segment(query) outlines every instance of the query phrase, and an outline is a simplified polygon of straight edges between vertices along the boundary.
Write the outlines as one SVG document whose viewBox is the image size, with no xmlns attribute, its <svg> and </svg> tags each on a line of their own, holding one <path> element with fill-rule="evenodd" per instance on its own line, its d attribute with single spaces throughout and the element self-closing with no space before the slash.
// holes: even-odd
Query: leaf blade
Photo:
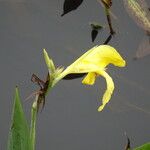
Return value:
<svg viewBox="0 0 150 150">
<path fill-rule="evenodd" d="M 14 104 L 13 108 L 12 117 L 11 126 L 9 134 L 8 146 L 7 149 L 10 150 L 30 150 L 31 148 L 29 132 L 29 129 L 26 118 L 25 119 L 25 115 L 22 107 L 20 98 L 18 88 L 16 87 L 15 93 Z"/>
<path fill-rule="evenodd" d="M 150 150 L 150 142 L 145 144 L 144 144 L 141 146 L 134 149 L 135 150 Z"/>
</svg>

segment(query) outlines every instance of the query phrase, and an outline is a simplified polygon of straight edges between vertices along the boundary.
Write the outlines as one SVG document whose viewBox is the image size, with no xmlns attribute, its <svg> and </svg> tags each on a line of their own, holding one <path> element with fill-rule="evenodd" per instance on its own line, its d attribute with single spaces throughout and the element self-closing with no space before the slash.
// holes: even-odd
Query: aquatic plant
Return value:
<svg viewBox="0 0 150 150">
<path fill-rule="evenodd" d="M 69 66 L 63 71 L 59 74 L 56 75 L 58 76 L 54 76 L 53 81 L 50 82 L 49 86 L 50 88 L 49 89 L 54 86 L 57 82 L 64 78 L 66 75 L 70 74 L 74 74 L 87 73 L 86 77 L 83 79 L 82 83 L 85 84 L 92 85 L 95 83 L 96 77 L 101 75 L 102 76 L 106 79 L 107 85 L 107 90 L 106 90 L 102 100 L 102 104 L 98 109 L 98 111 L 102 111 L 105 106 L 109 101 L 113 92 L 114 88 L 114 84 L 112 79 L 107 73 L 105 70 L 107 65 L 112 64 L 119 67 L 124 67 L 126 63 L 125 62 L 119 53 L 112 47 L 108 45 L 102 45 L 94 47 L 88 51 L 80 57 L 73 63 Z M 49 57 L 46 51 L 44 49 L 44 54 L 46 63 L 50 72 L 51 64 L 50 66 L 51 59 L 49 59 Z"/>
</svg>

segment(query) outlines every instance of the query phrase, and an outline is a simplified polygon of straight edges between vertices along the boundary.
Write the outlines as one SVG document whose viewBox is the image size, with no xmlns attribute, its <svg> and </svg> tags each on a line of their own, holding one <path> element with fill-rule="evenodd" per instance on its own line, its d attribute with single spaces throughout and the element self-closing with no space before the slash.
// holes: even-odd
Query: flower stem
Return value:
<svg viewBox="0 0 150 150">
<path fill-rule="evenodd" d="M 37 104 L 38 94 L 35 99 L 35 100 L 32 105 L 31 116 L 31 121 L 30 134 L 31 146 L 31 150 L 35 150 L 35 141 L 36 127 L 37 113 Z"/>
<path fill-rule="evenodd" d="M 115 34 L 115 32 L 112 27 L 111 17 L 110 16 L 110 12 L 109 7 L 108 9 L 105 5 L 105 12 L 107 19 L 107 20 L 109 27 L 110 30 L 110 34 L 113 35 Z"/>
</svg>

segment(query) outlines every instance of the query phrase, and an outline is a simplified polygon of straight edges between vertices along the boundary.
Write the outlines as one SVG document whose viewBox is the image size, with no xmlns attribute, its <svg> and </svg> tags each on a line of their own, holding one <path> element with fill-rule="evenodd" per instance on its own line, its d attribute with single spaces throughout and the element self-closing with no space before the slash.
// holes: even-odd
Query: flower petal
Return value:
<svg viewBox="0 0 150 150">
<path fill-rule="evenodd" d="M 96 65 L 102 68 L 105 68 L 108 64 L 112 64 L 119 67 L 124 67 L 126 64 L 124 59 L 123 61 L 123 59 L 119 53 L 112 47 L 108 45 L 99 45 L 101 46 L 96 47 L 87 55 L 83 58 L 82 57 L 82 62 L 88 62 L 89 64 L 91 63 Z"/>
<path fill-rule="evenodd" d="M 98 109 L 98 111 L 102 111 L 105 106 L 109 101 L 113 92 L 114 88 L 114 83 L 112 79 L 105 71 L 102 71 L 98 73 L 103 76 L 106 80 L 107 86 L 107 88 L 103 96 L 102 103 L 102 104 Z"/>
<path fill-rule="evenodd" d="M 84 54 L 73 63 L 69 66 L 66 68 L 65 73 L 83 73 L 94 72 L 99 68 L 101 68 L 103 70 L 108 64 L 112 64 L 119 67 L 124 67 L 126 63 L 118 52 L 112 47 L 108 45 L 99 45 L 101 46 L 96 46 L 91 49 Z"/>
<path fill-rule="evenodd" d="M 92 72 L 88 73 L 84 79 L 82 81 L 83 84 L 93 85 L 95 82 L 96 77 L 96 73 Z"/>
</svg>

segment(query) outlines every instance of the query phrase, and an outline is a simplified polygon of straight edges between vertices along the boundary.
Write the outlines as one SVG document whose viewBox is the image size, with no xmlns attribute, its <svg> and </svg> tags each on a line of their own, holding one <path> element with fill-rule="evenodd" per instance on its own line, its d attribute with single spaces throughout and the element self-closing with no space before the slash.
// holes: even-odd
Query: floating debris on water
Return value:
<svg viewBox="0 0 150 150">
<path fill-rule="evenodd" d="M 65 0 L 64 3 L 63 8 L 63 12 L 61 16 L 63 16 L 71 11 L 75 10 L 80 6 L 83 1 L 84 0 Z"/>
<path fill-rule="evenodd" d="M 90 24 L 92 29 L 91 34 L 92 41 L 93 43 L 96 38 L 98 34 L 99 30 L 101 30 L 103 28 L 100 24 L 96 23 L 92 23 Z"/>
</svg>

